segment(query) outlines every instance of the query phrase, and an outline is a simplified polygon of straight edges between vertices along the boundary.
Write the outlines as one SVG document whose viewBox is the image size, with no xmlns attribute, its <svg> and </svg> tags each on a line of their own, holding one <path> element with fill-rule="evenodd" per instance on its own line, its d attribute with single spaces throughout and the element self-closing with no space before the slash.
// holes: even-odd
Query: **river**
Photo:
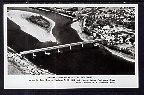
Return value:
<svg viewBox="0 0 144 95">
<path fill-rule="evenodd" d="M 54 73 L 61 75 L 81 75 L 85 74 L 98 75 L 120 75 L 135 74 L 135 63 L 133 62 L 127 61 L 115 55 L 114 55 L 104 48 L 102 47 L 89 47 L 91 48 L 86 48 L 77 50 L 69 51 L 61 53 L 54 53 L 53 55 L 47 56 L 39 56 L 38 58 L 32 59 L 34 58 L 29 58 L 30 62 L 31 61 L 38 66 L 42 68 L 47 69 L 51 72 Z M 77 32 L 75 29 L 71 28 L 71 24 L 72 20 L 68 18 L 55 13 L 49 12 L 44 12 L 27 8 L 12 8 L 36 13 L 43 15 L 47 17 L 55 22 L 55 26 L 52 30 L 52 32 L 56 39 L 61 44 L 63 44 L 82 41 Z M 22 31 L 19 26 L 12 22 L 8 19 L 8 45 L 18 52 L 26 50 L 56 45 L 58 44 L 54 43 L 41 42 L 32 36 Z M 11 32 L 14 31 L 16 32 Z"/>
</svg>

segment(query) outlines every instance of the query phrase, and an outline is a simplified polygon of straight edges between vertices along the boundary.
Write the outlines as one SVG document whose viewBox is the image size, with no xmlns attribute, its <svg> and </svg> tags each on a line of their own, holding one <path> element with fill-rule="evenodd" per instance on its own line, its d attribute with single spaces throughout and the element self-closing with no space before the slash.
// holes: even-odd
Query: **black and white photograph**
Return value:
<svg viewBox="0 0 144 95">
<path fill-rule="evenodd" d="M 137 40 L 138 32 L 137 25 L 138 23 L 137 18 L 138 18 L 137 13 L 138 10 L 136 4 L 124 4 L 120 5 L 114 4 L 6 4 L 4 11 L 5 38 L 5 66 L 4 71 L 6 76 L 42 76 L 81 76 L 81 75 L 88 76 L 120 76 L 131 76 L 136 77 L 136 82 L 138 78 L 138 38 Z"/>
</svg>

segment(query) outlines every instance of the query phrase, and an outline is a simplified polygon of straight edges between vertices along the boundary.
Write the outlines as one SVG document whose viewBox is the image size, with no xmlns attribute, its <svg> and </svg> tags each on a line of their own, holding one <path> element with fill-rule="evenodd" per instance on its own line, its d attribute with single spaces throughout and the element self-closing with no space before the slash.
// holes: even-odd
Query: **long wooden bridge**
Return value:
<svg viewBox="0 0 144 95">
<path fill-rule="evenodd" d="M 68 48 L 68 51 L 70 51 L 74 49 L 74 47 L 79 46 L 82 48 L 88 47 L 86 48 L 90 47 L 97 46 L 100 41 L 101 40 L 89 40 L 91 41 L 86 41 L 73 43 L 60 45 L 49 47 L 37 49 L 25 51 L 20 52 L 19 54 L 22 55 L 32 54 L 33 57 L 36 57 L 39 52 L 43 52 L 43 54 L 47 55 L 51 55 L 51 51 L 53 51 L 53 50 L 57 52 L 57 53 L 61 53 L 61 49 L 66 48 Z"/>
</svg>

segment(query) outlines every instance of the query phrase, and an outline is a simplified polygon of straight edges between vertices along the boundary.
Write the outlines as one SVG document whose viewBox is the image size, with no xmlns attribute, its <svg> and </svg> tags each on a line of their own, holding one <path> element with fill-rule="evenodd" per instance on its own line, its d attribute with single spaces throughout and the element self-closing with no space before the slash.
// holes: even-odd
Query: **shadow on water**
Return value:
<svg viewBox="0 0 144 95">
<path fill-rule="evenodd" d="M 17 25 L 12 21 L 8 19 L 7 20 L 7 32 L 8 30 L 7 35 L 7 45 L 14 49 L 14 50 L 18 52 L 26 50 L 28 50 L 36 48 L 36 46 L 35 46 L 39 41 L 35 38 L 28 34 L 22 31 L 18 25 Z"/>
<path fill-rule="evenodd" d="M 57 45 L 56 43 L 52 42 L 44 42 L 44 43 L 39 41 L 39 40 L 32 36 L 28 34 L 21 30 L 19 26 L 14 23 L 14 22 L 9 19 L 7 19 L 7 32 L 8 30 L 7 35 L 7 45 L 14 49 L 15 51 L 19 52 L 29 50 L 33 50 L 33 49 L 45 47 Z"/>
<path fill-rule="evenodd" d="M 75 75 L 91 74 L 95 75 L 96 74 L 115 74 L 134 74 L 134 67 L 135 69 L 134 63 L 129 62 L 122 59 L 118 57 L 113 55 L 103 48 L 99 47 L 90 47 L 92 48 L 88 48 L 78 49 L 61 53 L 56 53 L 56 52 L 51 55 L 47 56 L 38 56 L 35 58 L 31 58 L 31 59 L 34 63 L 42 68 L 48 69 L 50 72 L 58 74 Z"/>
<path fill-rule="evenodd" d="M 54 35 L 57 40 L 58 41 L 62 44 L 76 42 L 82 41 L 82 40 L 77 33 L 77 31 L 75 29 L 71 28 L 71 25 L 72 19 L 68 18 L 58 14 L 51 12 L 40 11 L 35 9 L 28 8 L 24 8 L 19 7 L 15 8 L 9 8 L 15 10 L 19 10 L 31 12 L 37 13 L 46 17 L 47 17 L 55 22 L 55 25 L 53 29 L 52 30 L 53 35 Z"/>
<path fill-rule="evenodd" d="M 107 74 L 111 74 L 115 75 L 120 74 L 124 75 L 131 74 L 135 74 L 135 68 L 134 63 L 125 60 L 121 58 L 111 54 L 110 52 L 101 47 L 96 47 L 90 46 L 90 48 L 84 48 L 78 47 L 78 48 L 71 51 L 67 51 L 62 53 L 58 53 L 54 50 L 51 55 L 47 56 L 42 53 L 38 54 L 40 55 L 35 58 L 32 58 L 28 57 L 30 61 L 31 61 L 38 66 L 45 69 L 48 69 L 50 72 L 62 75 L 72 75 L 91 74 L 102 75 Z M 44 47 L 56 45 L 56 43 L 48 43 L 50 42 L 42 43 L 40 42 L 35 38 L 20 30 L 20 27 L 8 19 L 8 45 L 18 52 L 22 51 L 27 50 Z M 44 12 L 40 12 L 36 10 L 26 10 L 29 11 L 33 11 L 40 14 L 45 16 L 48 17 L 53 20 L 56 24 L 52 31 L 57 40 L 62 44 L 75 42 L 82 41 L 74 29 L 69 26 L 71 25 L 67 23 L 71 22 L 71 20 L 62 16 L 50 12 L 46 13 Z M 69 50 L 66 47 L 65 50 Z"/>
</svg>

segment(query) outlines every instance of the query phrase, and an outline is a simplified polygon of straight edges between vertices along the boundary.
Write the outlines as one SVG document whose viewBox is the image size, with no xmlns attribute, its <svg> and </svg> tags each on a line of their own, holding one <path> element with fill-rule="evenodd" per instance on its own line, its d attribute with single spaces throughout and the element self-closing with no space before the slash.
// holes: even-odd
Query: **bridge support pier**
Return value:
<svg viewBox="0 0 144 95">
<path fill-rule="evenodd" d="M 58 49 L 58 53 L 60 53 L 59 47 Z"/>
<path fill-rule="evenodd" d="M 70 45 L 70 50 L 72 50 L 71 43 Z"/>
<path fill-rule="evenodd" d="M 45 55 L 50 55 L 52 53 L 47 53 L 45 50 Z"/>
<path fill-rule="evenodd" d="M 33 58 L 36 57 L 36 56 L 33 52 Z"/>
<path fill-rule="evenodd" d="M 100 45 L 97 43 L 92 44 L 95 46 L 93 47 L 96 47 Z"/>
<path fill-rule="evenodd" d="M 83 49 L 83 43 L 81 44 L 82 46 Z"/>
<path fill-rule="evenodd" d="M 47 53 L 45 50 L 45 55 L 50 55 L 52 53 Z"/>
</svg>

